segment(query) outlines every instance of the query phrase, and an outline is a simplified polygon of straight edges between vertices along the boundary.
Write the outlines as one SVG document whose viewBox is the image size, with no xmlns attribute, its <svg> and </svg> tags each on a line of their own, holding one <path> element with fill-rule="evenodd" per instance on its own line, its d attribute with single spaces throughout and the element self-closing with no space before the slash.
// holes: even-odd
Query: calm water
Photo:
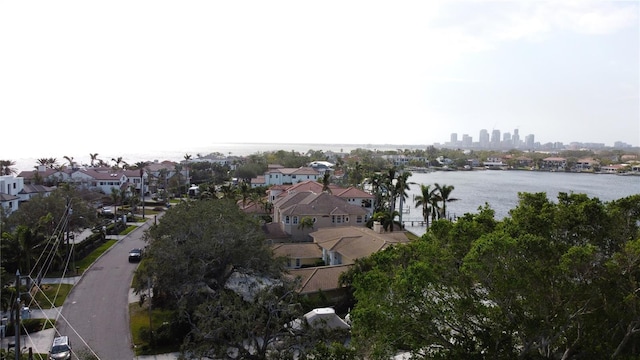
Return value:
<svg viewBox="0 0 640 360">
<path fill-rule="evenodd" d="M 495 219 L 501 219 L 508 216 L 508 211 L 516 206 L 518 201 L 517 192 L 527 192 L 532 193 L 545 192 L 550 200 L 556 200 L 558 193 L 562 192 L 571 193 L 583 193 L 591 197 L 596 197 L 603 201 L 609 201 L 640 193 L 640 176 L 622 176 L 606 174 L 553 173 L 549 172 L 518 171 L 443 171 L 414 174 L 408 180 L 417 184 L 411 186 L 408 200 L 405 209 L 409 208 L 409 213 L 403 214 L 403 221 L 422 220 L 421 207 L 415 208 L 413 197 L 420 194 L 420 184 L 431 185 L 435 183 L 442 185 L 452 185 L 455 187 L 450 197 L 460 199 L 447 204 L 447 209 L 451 216 L 459 216 L 465 213 L 476 213 L 478 208 L 487 202 L 495 212 Z M 417 226 L 413 227 L 407 225 L 407 229 L 419 235 L 424 234 L 425 228 Z"/>
</svg>

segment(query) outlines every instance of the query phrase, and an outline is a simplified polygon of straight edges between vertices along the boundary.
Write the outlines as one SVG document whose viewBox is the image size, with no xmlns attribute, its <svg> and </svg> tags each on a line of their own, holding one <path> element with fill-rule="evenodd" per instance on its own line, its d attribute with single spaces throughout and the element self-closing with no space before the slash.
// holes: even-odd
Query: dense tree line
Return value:
<svg viewBox="0 0 640 360">
<path fill-rule="evenodd" d="M 422 238 L 405 246 L 390 248 L 360 261 L 343 280 L 351 286 L 356 303 L 352 312 L 354 345 L 362 357 L 386 359 L 397 352 L 406 351 L 420 358 L 447 359 L 554 359 L 637 358 L 640 354 L 640 247 L 640 195 L 605 203 L 585 195 L 560 193 L 554 203 L 543 193 L 521 193 L 517 207 L 511 210 L 509 218 L 497 222 L 489 206 L 479 209 L 478 214 L 468 214 L 454 222 L 438 220 Z"/>
</svg>

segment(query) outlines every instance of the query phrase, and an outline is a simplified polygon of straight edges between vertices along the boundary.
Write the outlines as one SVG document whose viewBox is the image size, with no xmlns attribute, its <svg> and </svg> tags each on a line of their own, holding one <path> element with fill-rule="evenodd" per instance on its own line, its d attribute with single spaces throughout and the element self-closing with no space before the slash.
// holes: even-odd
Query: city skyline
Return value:
<svg viewBox="0 0 640 360">
<path fill-rule="evenodd" d="M 433 1 L 411 0 L 399 3 L 374 2 L 361 0 L 313 3 L 288 0 L 243 2 L 116 0 L 104 3 L 75 0 L 61 2 L 37 1 L 0 1 L 0 117 L 5 125 L 0 150 L 4 157 L 37 157 L 54 151 L 60 154 L 124 154 L 213 147 L 220 142 L 404 144 L 410 145 L 431 144 L 448 139 L 451 132 L 461 128 L 476 137 L 480 127 L 532 129 L 537 138 L 567 143 L 573 141 L 640 144 L 640 3 L 628 1 Z"/>
<path fill-rule="evenodd" d="M 575 140 L 568 143 L 550 140 L 544 141 L 540 141 L 536 139 L 535 133 L 520 134 L 519 128 L 512 129 L 513 133 L 509 131 L 502 132 L 500 129 L 493 129 L 490 131 L 486 129 L 480 129 L 477 139 L 468 133 L 464 133 L 458 138 L 459 133 L 453 131 L 450 135 L 449 141 L 442 143 L 436 143 L 436 145 L 442 145 L 446 147 L 459 147 L 497 149 L 510 149 L 508 148 L 535 150 L 541 148 L 561 149 L 570 148 L 588 148 L 593 149 L 610 147 L 622 149 L 636 147 L 637 145 L 630 144 L 619 140 L 611 144 L 596 141 L 592 142 L 587 142 Z"/>
</svg>

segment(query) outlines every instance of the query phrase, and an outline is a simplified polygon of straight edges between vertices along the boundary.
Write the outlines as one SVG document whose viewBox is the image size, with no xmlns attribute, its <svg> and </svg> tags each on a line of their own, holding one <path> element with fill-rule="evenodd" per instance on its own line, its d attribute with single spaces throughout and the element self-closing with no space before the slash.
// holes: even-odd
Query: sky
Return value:
<svg viewBox="0 0 640 360">
<path fill-rule="evenodd" d="M 451 133 L 469 134 L 476 142 L 481 129 L 511 132 L 518 128 L 521 138 L 532 133 L 539 142 L 594 142 L 612 146 L 616 140 L 640 147 L 640 3 L 636 1 L 356 1 L 201 1 L 118 1 L 0 1 L 0 158 L 86 156 L 90 153 L 119 154 L 211 148 L 220 143 L 318 143 L 427 145 L 449 141 Z"/>
</svg>

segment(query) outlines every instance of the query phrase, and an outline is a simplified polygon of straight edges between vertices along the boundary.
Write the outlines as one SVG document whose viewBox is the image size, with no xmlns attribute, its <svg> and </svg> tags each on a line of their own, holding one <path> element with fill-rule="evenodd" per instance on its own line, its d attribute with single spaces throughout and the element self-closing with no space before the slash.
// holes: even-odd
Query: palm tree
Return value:
<svg viewBox="0 0 640 360">
<path fill-rule="evenodd" d="M 421 195 L 414 197 L 415 203 L 415 208 L 422 207 L 422 215 L 427 227 L 429 227 L 429 216 L 433 219 L 436 213 L 437 205 L 437 198 L 435 194 L 435 189 L 431 189 L 431 185 L 420 184 Z"/>
<path fill-rule="evenodd" d="M 144 161 L 139 161 L 134 164 L 135 169 L 139 170 L 141 184 L 140 185 L 140 193 L 142 198 L 144 198 L 144 180 L 143 176 L 144 176 L 145 169 L 149 164 L 148 162 Z"/>
<path fill-rule="evenodd" d="M 363 167 L 361 163 L 357 161 L 356 161 L 354 165 L 353 166 L 349 168 L 348 178 L 349 180 L 349 184 L 354 186 L 360 189 L 362 189 L 363 185 L 363 177 L 364 179 L 363 171 Z"/>
<path fill-rule="evenodd" d="M 434 186 L 437 193 L 437 201 L 441 203 L 440 210 L 439 208 L 438 218 L 446 218 L 447 215 L 446 210 L 446 203 L 460 200 L 456 198 L 450 198 L 451 193 L 454 189 L 454 185 L 442 185 L 442 186 L 435 182 Z"/>
<path fill-rule="evenodd" d="M 185 154 L 184 157 L 185 161 L 186 179 L 187 187 L 191 186 L 190 185 L 189 168 L 190 170 L 190 160 L 192 159 L 192 155 L 188 154 Z"/>
<path fill-rule="evenodd" d="M 67 160 L 69 163 L 69 168 L 73 170 L 77 168 L 77 164 L 74 160 L 74 157 L 67 156 L 63 156 L 63 158 Z"/>
<path fill-rule="evenodd" d="M 36 159 L 36 164 L 35 168 L 37 169 L 41 166 L 49 167 L 49 158 L 38 158 L 40 159 Z"/>
<path fill-rule="evenodd" d="M 394 182 L 396 179 L 397 168 L 393 167 L 388 170 L 386 174 L 383 178 L 383 186 L 386 191 L 386 195 L 389 208 L 391 212 L 395 208 L 396 194 L 396 188 Z"/>
<path fill-rule="evenodd" d="M 175 173 L 171 179 L 171 186 L 175 188 L 174 194 L 175 193 L 177 193 L 178 197 L 181 197 L 182 195 L 183 186 L 182 175 L 183 166 L 180 164 L 175 164 L 174 167 Z"/>
<path fill-rule="evenodd" d="M 251 192 L 250 184 L 246 182 L 242 181 L 239 185 L 238 191 L 240 195 L 242 202 L 242 206 L 245 207 L 246 205 L 247 200 L 250 198 Z"/>
<path fill-rule="evenodd" d="M 219 192 L 221 193 L 221 197 L 229 199 L 235 200 L 237 192 L 236 187 L 230 184 L 225 184 L 221 186 L 220 187 Z"/>
<path fill-rule="evenodd" d="M 370 186 L 370 191 L 373 196 L 374 194 L 374 201 L 373 206 L 374 212 L 382 211 L 384 208 L 384 202 L 386 191 L 384 185 L 384 176 L 379 173 L 375 173 L 366 181 Z"/>
<path fill-rule="evenodd" d="M 323 186 L 322 191 L 327 193 L 331 194 L 332 192 L 330 188 L 331 182 L 331 175 L 329 171 L 325 171 L 322 179 L 320 182 L 321 182 Z"/>
<path fill-rule="evenodd" d="M 308 216 L 303 216 L 300 220 L 300 221 L 297 228 L 302 231 L 304 231 L 306 229 L 313 230 L 314 228 L 314 219 Z"/>
<path fill-rule="evenodd" d="M 408 195 L 407 191 L 410 190 L 410 184 L 416 184 L 407 180 L 413 174 L 409 171 L 405 171 L 399 174 L 398 174 L 396 179 L 395 186 L 394 194 L 399 198 L 399 220 L 402 225 L 402 216 L 403 212 L 404 202 L 407 199 Z"/>
<path fill-rule="evenodd" d="M 122 168 L 124 168 L 127 164 L 123 159 L 122 157 L 118 157 L 116 158 L 112 158 L 111 161 L 112 161 L 116 164 L 113 165 L 113 169 L 116 170 Z"/>
<path fill-rule="evenodd" d="M 398 211 L 392 210 L 394 211 L 388 212 L 386 211 L 374 213 L 371 220 L 380 222 L 384 230 L 392 232 L 394 228 L 394 223 L 398 224 L 394 219 L 399 215 Z"/>
<path fill-rule="evenodd" d="M 17 169 L 12 166 L 16 165 L 15 161 L 11 160 L 0 160 L 0 175 L 10 175 L 15 174 L 17 173 Z"/>
<path fill-rule="evenodd" d="M 124 197 L 121 191 L 117 188 L 112 188 L 110 197 L 113 202 L 114 208 L 114 218 L 118 219 L 117 218 L 117 206 L 118 204 L 123 198 Z"/>
<path fill-rule="evenodd" d="M 97 161 L 99 160 L 98 157 L 99 154 L 97 153 L 90 153 L 90 163 L 91 167 L 94 167 L 96 162 Z"/>
</svg>

